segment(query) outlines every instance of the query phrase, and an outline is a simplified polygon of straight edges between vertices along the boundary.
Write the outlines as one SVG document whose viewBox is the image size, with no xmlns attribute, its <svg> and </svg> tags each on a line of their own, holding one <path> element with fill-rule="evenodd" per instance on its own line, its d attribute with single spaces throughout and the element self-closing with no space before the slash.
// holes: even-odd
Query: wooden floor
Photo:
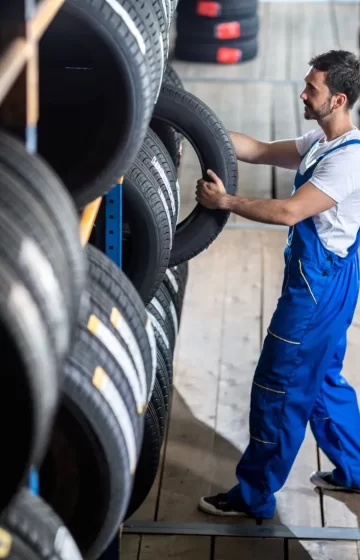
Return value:
<svg viewBox="0 0 360 560">
<path fill-rule="evenodd" d="M 249 397 L 252 378 L 265 332 L 280 291 L 283 268 L 283 249 L 286 231 L 256 229 L 226 229 L 206 251 L 191 261 L 182 322 L 175 355 L 175 385 L 171 420 L 158 478 L 148 498 L 132 519 L 150 520 L 224 523 L 221 519 L 211 518 L 197 511 L 197 500 L 202 495 L 229 489 L 235 482 L 234 468 L 248 442 Z M 360 11 L 356 4 L 260 4 L 262 23 L 260 56 L 256 61 L 236 67 L 223 67 L 175 63 L 185 86 L 209 105 L 229 129 L 236 130 L 264 139 L 294 137 L 315 124 L 303 121 L 298 96 L 309 57 L 317 52 L 340 47 L 356 50 L 356 33 Z M 140 536 L 125 534 L 122 539 L 121 560 L 264 560 L 360 560 L 357 543 L 284 541 L 280 539 L 244 539 L 232 537 Z M 318 493 L 308 481 L 313 470 L 330 466 L 317 448 L 309 431 L 286 484 L 277 496 L 277 512 L 271 523 L 285 525 L 359 527 L 360 497 L 341 493 Z M 293 173 L 239 163 L 239 192 L 254 196 L 286 196 L 292 187 Z M 359 363 L 360 359 L 360 304 L 349 334 L 348 350 L 343 375 L 360 391 Z M 200 174 L 200 168 L 187 145 L 180 175 L 183 212 L 187 214 L 193 202 L 194 185 Z M 248 520 L 227 520 L 226 523 L 253 523 Z"/>
</svg>

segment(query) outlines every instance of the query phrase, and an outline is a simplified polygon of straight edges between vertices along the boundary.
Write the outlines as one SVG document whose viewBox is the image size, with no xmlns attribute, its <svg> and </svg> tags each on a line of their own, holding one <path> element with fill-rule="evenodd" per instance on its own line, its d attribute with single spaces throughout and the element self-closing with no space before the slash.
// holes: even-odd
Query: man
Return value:
<svg viewBox="0 0 360 560">
<path fill-rule="evenodd" d="M 201 498 L 198 508 L 213 515 L 243 515 L 258 518 L 273 518 L 276 502 L 274 494 L 284 485 L 303 440 L 308 421 L 319 446 L 335 465 L 333 472 L 316 472 L 310 477 L 313 484 L 324 489 L 360 492 L 360 418 L 356 393 L 340 374 L 346 348 L 346 332 L 352 321 L 359 291 L 360 197 L 360 132 L 352 123 L 350 110 L 360 95 L 360 61 L 354 54 L 344 51 L 332 51 L 312 58 L 301 97 L 304 103 L 304 118 L 317 120 L 319 127 L 297 139 L 264 143 L 237 133 L 230 133 L 238 159 L 250 163 L 267 164 L 297 170 L 292 196 L 284 200 L 245 198 L 227 195 L 222 182 L 212 171 L 208 171 L 209 180 L 198 180 L 196 199 L 204 206 L 211 209 L 225 209 L 253 221 L 290 226 L 285 251 L 285 272 L 281 295 L 267 332 L 253 382 L 251 396 L 249 444 L 236 469 L 238 484 L 225 494 Z"/>
</svg>

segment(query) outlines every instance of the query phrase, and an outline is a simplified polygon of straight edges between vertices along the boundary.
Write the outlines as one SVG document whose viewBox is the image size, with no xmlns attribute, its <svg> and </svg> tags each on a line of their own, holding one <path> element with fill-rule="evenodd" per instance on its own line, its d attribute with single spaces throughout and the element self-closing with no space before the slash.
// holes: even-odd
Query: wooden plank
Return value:
<svg viewBox="0 0 360 560">
<path fill-rule="evenodd" d="M 232 538 L 220 537 L 215 538 L 215 549 L 214 560 L 233 560 L 237 559 L 246 560 L 263 560 L 266 558 L 273 560 L 284 560 L 284 543 L 283 539 L 275 539 L 246 538 L 230 537 Z"/>
<path fill-rule="evenodd" d="M 171 62 L 175 69 L 183 79 L 189 78 L 194 79 L 200 78 L 203 79 L 210 78 L 218 80 L 237 79 L 250 79 L 254 78 L 258 79 L 263 77 L 263 68 L 268 46 L 270 29 L 269 31 L 268 16 L 270 9 L 270 5 L 266 3 L 260 3 L 258 7 L 258 13 L 260 21 L 260 29 L 258 37 L 259 45 L 258 56 L 253 60 L 238 64 L 221 64 L 195 63 L 173 59 L 171 57 Z M 176 34 L 175 23 L 173 23 L 170 35 L 171 53 L 174 45 Z"/>
<path fill-rule="evenodd" d="M 259 356 L 260 348 L 261 297 L 262 285 L 262 232 L 251 230 L 228 230 L 222 234 L 225 241 L 228 261 L 231 265 L 227 267 L 225 283 L 225 297 L 220 364 L 220 380 L 219 384 L 214 455 L 215 459 L 213 483 L 210 493 L 226 492 L 236 483 L 235 470 L 241 455 L 246 449 L 249 438 L 248 422 L 251 386 L 255 367 Z M 254 520 L 229 518 L 225 522 L 240 522 L 254 523 Z M 215 522 L 224 522 L 222 518 L 214 518 Z"/>
<path fill-rule="evenodd" d="M 190 270 L 182 318 L 183 327 L 178 339 L 179 357 L 176 371 L 171 420 L 169 430 L 165 467 L 159 505 L 159 520 L 190 521 L 206 521 L 207 516 L 197 510 L 197 502 L 200 495 L 208 495 L 210 490 L 212 469 L 218 384 L 221 341 L 225 273 L 228 265 L 225 238 L 220 236 L 208 249 L 190 262 Z"/>
<path fill-rule="evenodd" d="M 288 60 L 290 49 L 290 43 L 291 39 L 290 35 L 287 31 L 291 22 L 292 3 L 270 3 L 270 12 L 267 24 L 268 24 L 270 32 L 266 47 L 266 52 L 264 62 L 264 68 L 263 79 L 280 80 L 285 80 L 288 78 L 287 71 L 289 65 Z"/>
<path fill-rule="evenodd" d="M 273 140 L 293 139 L 300 135 L 298 129 L 297 106 L 299 100 L 295 99 L 296 89 L 294 85 L 289 83 L 282 85 L 273 85 L 273 117 L 274 123 L 273 127 L 274 135 Z M 274 170 L 275 176 L 275 197 L 281 199 L 290 196 L 293 187 L 295 175 L 295 171 L 276 167 Z"/>
<path fill-rule="evenodd" d="M 357 545 L 355 542 L 329 542 L 323 541 L 319 542 L 299 541 L 292 540 L 288 542 L 288 560 L 359 560 Z"/>
<path fill-rule="evenodd" d="M 277 494 L 277 508 L 275 518 L 265 523 L 310 526 L 321 526 L 321 510 L 319 497 L 313 490 L 309 481 L 309 476 L 317 467 L 317 449 L 309 429 L 305 438 L 284 487 Z M 263 306 L 263 336 L 265 336 L 268 325 L 280 294 L 283 277 L 284 267 L 283 252 L 286 241 L 286 232 L 269 231 L 264 235 L 263 248 L 264 263 L 263 268 L 264 283 Z"/>
<path fill-rule="evenodd" d="M 34 35 L 38 41 L 42 36 L 51 22 L 55 17 L 57 13 L 63 4 L 65 0 L 42 0 L 39 4 L 37 8 L 36 14 L 33 19 L 31 23 L 33 30 Z"/>
<path fill-rule="evenodd" d="M 184 87 L 203 101 L 214 111 L 227 130 L 236 131 L 251 135 L 268 142 L 271 138 L 271 98 L 272 86 L 268 84 L 216 84 L 204 82 L 184 82 Z M 271 170 L 269 166 L 252 165 L 239 161 L 238 167 L 239 171 L 238 194 L 244 196 L 255 196 L 267 198 L 271 197 Z M 194 151 L 187 143 L 184 150 L 179 176 L 179 180 L 181 188 L 181 219 L 188 215 L 195 203 L 195 190 L 196 182 L 200 176 L 200 166 Z M 230 221 L 243 221 L 233 214 Z"/>
<path fill-rule="evenodd" d="M 18 77 L 23 69 L 26 63 L 31 57 L 34 49 L 30 43 L 25 40 L 27 39 L 18 38 L 13 41 L 2 55 L 0 59 L 0 103 L 3 101 Z"/>
<path fill-rule="evenodd" d="M 126 534 L 122 536 L 120 543 L 120 554 L 121 560 L 138 560 L 139 553 L 140 547 L 141 537 L 137 535 L 128 535 Z"/>
<path fill-rule="evenodd" d="M 211 548 L 211 537 L 197 536 L 143 536 L 139 556 L 139 560 L 165 560 L 169 559 L 174 560 L 210 560 Z"/>
</svg>

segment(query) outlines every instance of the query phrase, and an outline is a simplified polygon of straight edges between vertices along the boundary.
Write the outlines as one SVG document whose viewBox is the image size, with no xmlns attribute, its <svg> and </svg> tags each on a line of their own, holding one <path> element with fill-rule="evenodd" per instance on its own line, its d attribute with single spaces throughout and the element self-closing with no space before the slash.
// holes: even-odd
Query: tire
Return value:
<svg viewBox="0 0 360 560">
<path fill-rule="evenodd" d="M 192 0 L 180 0 L 178 7 L 178 13 L 185 14 L 191 17 L 196 15 L 211 18 L 233 18 L 240 19 L 253 16 L 257 12 L 258 6 L 258 0 L 243 0 L 239 2 L 236 0 L 226 0 L 223 2 L 214 2 L 210 0 L 200 0 L 196 1 Z"/>
<path fill-rule="evenodd" d="M 208 168 L 212 169 L 222 180 L 228 193 L 235 194 L 237 189 L 237 181 L 238 175 L 236 154 L 232 143 L 223 125 L 209 108 L 197 98 L 188 92 L 167 84 L 163 84 L 160 96 L 154 110 L 154 116 L 172 126 L 187 138 L 195 149 L 199 157 L 203 175 L 204 177 Z M 177 226 L 169 263 L 169 267 L 179 264 L 196 256 L 209 246 L 221 232 L 229 217 L 229 212 L 218 210 L 209 210 L 197 204 L 191 214 Z"/>
<path fill-rule="evenodd" d="M 145 305 L 151 300 L 163 279 L 169 261 L 173 238 L 170 215 L 166 201 L 152 174 L 138 157 L 134 164 L 124 178 L 123 187 L 123 221 L 125 225 L 124 232 L 127 228 L 130 232 L 124 244 L 123 261 L 122 266 L 123 270 L 139 293 Z"/>
<path fill-rule="evenodd" d="M 34 256 L 28 255 L 28 259 L 37 259 L 42 266 L 43 274 L 50 275 L 53 269 L 52 285 L 54 291 L 57 278 L 59 280 L 66 307 L 69 314 L 73 314 L 72 304 L 74 296 L 71 272 L 69 268 L 66 251 L 58 238 L 57 233 L 47 214 L 45 206 L 27 190 L 27 184 L 19 177 L 14 177 L 11 171 L 0 163 L 0 205 L 6 213 L 10 221 L 18 223 L 24 236 L 28 237 L 29 243 L 23 250 L 34 251 Z M 61 355 L 56 356 L 60 359 L 64 356 L 68 349 L 68 339 L 61 342 Z M 35 242 L 40 250 L 35 253 L 35 248 L 31 241 Z M 41 252 L 47 258 L 41 260 Z M 69 335 L 65 331 L 64 338 Z M 43 271 L 45 266 L 48 271 Z M 48 259 L 48 267 L 46 261 Z"/>
<path fill-rule="evenodd" d="M 32 239 L 28 232 L 21 228 L 21 222 L 14 221 L 5 209 L 0 208 L 0 259 L 2 263 L 7 262 L 12 270 L 16 271 L 17 276 L 23 279 L 24 284 L 31 294 L 41 314 L 44 325 L 49 335 L 51 346 L 54 350 L 56 361 L 60 368 L 70 347 L 70 320 L 69 313 L 60 284 L 49 261 L 37 242 Z M 45 230 L 42 235 L 48 235 Z"/>
<path fill-rule="evenodd" d="M 211 19 L 200 16 L 190 18 L 180 13 L 176 21 L 177 33 L 181 43 L 187 43 L 189 40 L 194 46 L 203 42 L 221 46 L 226 41 L 234 39 L 238 39 L 243 40 L 253 38 L 257 36 L 259 29 L 259 19 L 257 14 L 243 19 L 234 18 L 232 21 L 224 20 L 224 18 L 217 18 Z"/>
<path fill-rule="evenodd" d="M 162 397 L 164 402 L 165 418 L 165 424 L 167 419 L 170 408 L 171 395 L 172 389 L 172 385 L 171 381 L 168 376 L 168 371 L 164 360 L 162 354 L 157 347 L 157 358 L 156 381 L 161 389 Z"/>
<path fill-rule="evenodd" d="M 258 39 L 254 38 L 245 40 L 233 40 L 214 44 L 214 42 L 194 43 L 189 45 L 182 37 L 178 36 L 175 43 L 174 55 L 177 59 L 195 62 L 199 62 L 225 64 L 231 64 L 242 63 L 254 59 L 258 53 Z"/>
<path fill-rule="evenodd" d="M 143 368 L 143 363 L 134 360 L 134 356 L 129 353 L 125 340 L 121 336 L 119 332 L 113 325 L 111 321 L 111 314 L 112 306 L 111 301 L 103 291 L 96 284 L 88 287 L 89 305 L 89 310 L 86 319 L 86 323 L 89 329 L 93 328 L 93 333 L 109 350 L 121 369 L 123 370 L 122 375 L 125 375 L 132 390 L 134 401 L 135 410 L 138 414 L 142 414 L 146 406 L 147 400 L 147 392 L 145 370 L 143 379 L 141 373 L 141 364 Z"/>
<path fill-rule="evenodd" d="M 0 516 L 0 533 L 2 557 L 11 560 L 55 560 L 83 560 L 80 552 L 73 538 L 57 514 L 39 497 L 34 495 L 27 488 L 21 488 L 19 492 L 13 499 L 10 505 Z"/>
<path fill-rule="evenodd" d="M 157 20 L 159 24 L 163 40 L 164 50 L 164 60 L 166 64 L 169 52 L 169 24 L 167 14 L 167 0 L 164 2 L 161 0 L 150 0 L 149 4 L 150 3 L 156 15 Z"/>
<path fill-rule="evenodd" d="M 170 295 L 176 311 L 177 315 L 178 325 L 178 329 L 180 325 L 182 309 L 183 301 L 187 279 L 187 269 L 180 268 L 186 264 L 187 266 L 187 262 L 183 264 L 172 268 L 167 270 L 164 280 L 164 285 L 168 291 Z"/>
<path fill-rule="evenodd" d="M 158 380 L 156 379 L 153 392 L 151 399 L 151 402 L 153 406 L 158 420 L 160 433 L 160 445 L 161 447 L 164 437 L 167 417 L 166 414 L 166 408 L 162 389 Z"/>
<path fill-rule="evenodd" d="M 150 124 L 151 128 L 156 134 L 167 150 L 171 158 L 176 169 L 178 169 L 181 161 L 182 145 L 181 146 L 182 137 L 176 130 L 167 124 L 153 117 Z M 164 83 L 168 83 L 175 86 L 183 89 L 183 85 L 179 77 L 173 68 L 168 63 L 165 70 L 164 77 Z"/>
<path fill-rule="evenodd" d="M 153 47 L 138 9 L 138 4 L 124 0 L 120 3 L 115 0 L 67 0 L 46 31 L 40 43 L 40 116 L 38 130 L 38 151 L 58 173 L 74 198 L 77 208 L 81 208 L 99 196 L 107 193 L 128 170 L 135 159 L 146 133 L 153 107 L 153 98 L 148 64 Z M 66 34 L 67 40 L 65 45 L 62 39 Z"/>
<path fill-rule="evenodd" d="M 171 327 L 166 315 L 163 318 L 163 311 L 159 310 L 159 305 L 154 300 L 147 305 L 147 312 L 152 322 L 155 334 L 156 344 L 161 353 L 165 363 L 170 383 L 172 383 L 173 375 L 173 360 L 172 347 L 170 339 Z"/>
<path fill-rule="evenodd" d="M 169 293 L 163 282 L 159 288 L 151 303 L 155 306 L 162 317 L 166 321 L 167 327 L 166 333 L 168 336 L 172 353 L 173 354 L 175 346 L 177 334 L 178 334 L 178 320 L 176 310 L 173 302 Z"/>
<path fill-rule="evenodd" d="M 114 306 L 118 310 L 133 333 L 142 356 L 146 372 L 147 390 L 147 402 L 150 399 L 155 380 L 156 368 L 156 344 L 152 324 L 148 317 L 143 303 L 138 293 L 123 271 L 116 266 L 107 256 L 93 246 L 87 245 L 87 255 L 89 263 L 89 275 L 92 282 L 98 284 L 111 300 Z M 122 332 L 126 331 L 126 327 L 122 323 L 121 319 L 115 313 L 113 317 L 113 324 Z M 133 342 L 128 342 L 128 349 L 131 354 L 135 353 Z"/>
<path fill-rule="evenodd" d="M 146 49 L 152 90 L 153 88 L 153 103 L 156 103 L 160 90 L 165 66 L 165 62 L 167 55 L 168 43 L 168 39 L 164 31 L 166 23 L 164 16 L 157 2 L 144 2 L 141 0 L 135 0 L 133 1 L 141 17 L 147 34 L 146 41 Z"/>
<path fill-rule="evenodd" d="M 164 145 L 156 134 L 149 128 L 140 153 L 146 153 L 148 157 L 148 161 L 142 160 L 152 172 L 157 183 L 162 189 L 164 196 L 167 201 L 171 218 L 172 228 L 173 233 L 175 234 L 176 227 L 178 220 L 180 209 L 180 189 L 175 168 L 171 158 Z"/>
<path fill-rule="evenodd" d="M 40 156 L 28 153 L 22 143 L 0 130 L 0 162 L 5 165 L 12 175 L 23 182 L 26 181 L 26 188 L 29 193 L 42 207 L 56 230 L 60 241 L 64 249 L 69 271 L 71 275 L 72 292 L 72 312 L 73 320 L 76 321 L 78 315 L 80 298 L 85 284 L 86 266 L 84 252 L 81 246 L 79 232 L 79 218 L 72 200 L 63 184 L 54 172 Z"/>
<path fill-rule="evenodd" d="M 165 72 L 164 75 L 164 81 L 179 88 L 184 89 L 183 83 L 178 74 L 170 63 L 168 62 L 166 66 Z"/>
<path fill-rule="evenodd" d="M 136 471 L 132 493 L 126 514 L 124 520 L 127 520 L 140 506 L 144 501 L 149 493 L 156 477 L 160 461 L 161 443 L 161 434 L 157 414 L 151 400 L 145 414 L 144 437 L 141 452 Z"/>
<path fill-rule="evenodd" d="M 20 485 L 26 480 L 31 465 L 38 466 L 42 459 L 47 443 L 57 403 L 59 387 L 59 378 L 49 336 L 38 308 L 32 295 L 22 280 L 6 261 L 2 261 L 0 269 L 0 340 L 2 360 L 1 372 L 2 386 L 2 405 L 0 411 L 1 426 L 11 426 L 11 430 L 4 428 L 2 438 L 3 460 L 1 466 L 1 475 L 6 482 L 3 487 L 0 500 L 0 511 L 6 506 Z"/>
<path fill-rule="evenodd" d="M 124 517 L 129 501 L 138 457 L 137 444 L 141 446 L 143 417 L 133 414 L 135 406 L 131 388 L 116 361 L 106 347 L 87 328 L 79 327 L 75 346 L 65 365 L 65 379 L 63 387 L 63 397 L 50 442 L 47 455 L 40 472 L 40 493 L 60 515 L 73 535 L 83 555 L 90 560 L 96 560 L 114 538 Z"/>
</svg>

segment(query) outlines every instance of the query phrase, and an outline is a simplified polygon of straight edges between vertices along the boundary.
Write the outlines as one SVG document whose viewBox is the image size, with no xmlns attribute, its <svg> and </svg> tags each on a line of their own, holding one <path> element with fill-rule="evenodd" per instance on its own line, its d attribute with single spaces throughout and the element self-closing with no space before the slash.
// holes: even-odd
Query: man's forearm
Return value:
<svg viewBox="0 0 360 560">
<path fill-rule="evenodd" d="M 263 144 L 257 140 L 250 137 L 241 133 L 233 132 L 229 132 L 229 135 L 233 143 L 235 149 L 236 155 L 238 160 L 248 163 L 259 163 L 263 150 Z"/>
<path fill-rule="evenodd" d="M 284 225 L 289 226 L 295 224 L 294 219 L 284 200 L 270 199 L 256 199 L 239 197 L 232 195 L 223 195 L 220 205 L 221 209 L 226 210 L 250 220 L 269 224 Z"/>
</svg>

